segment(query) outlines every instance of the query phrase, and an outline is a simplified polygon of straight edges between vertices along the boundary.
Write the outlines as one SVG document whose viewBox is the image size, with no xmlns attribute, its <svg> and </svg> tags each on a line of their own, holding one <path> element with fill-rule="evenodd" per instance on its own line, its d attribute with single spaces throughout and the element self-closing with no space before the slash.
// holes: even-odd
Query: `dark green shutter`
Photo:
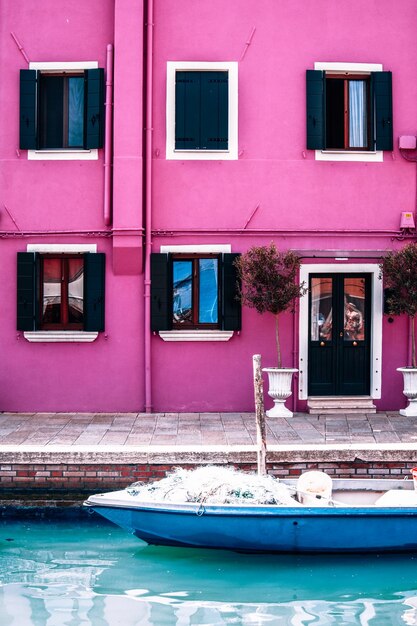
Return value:
<svg viewBox="0 0 417 626">
<path fill-rule="evenodd" d="M 200 108 L 201 112 L 200 145 L 200 149 L 217 150 L 228 150 L 228 73 L 224 71 L 209 71 L 207 72 L 201 72 L 201 97 Z"/>
<path fill-rule="evenodd" d="M 374 145 L 376 150 L 393 150 L 393 122 L 392 99 L 392 72 L 373 72 L 371 75 L 371 87 L 373 96 L 372 101 L 374 111 L 375 123 L 375 132 Z"/>
<path fill-rule="evenodd" d="M 315 70 L 307 70 L 306 75 L 306 91 L 307 113 L 307 149 L 315 149 L 320 150 L 325 149 L 325 79 L 323 71 Z"/>
<path fill-rule="evenodd" d="M 84 133 L 84 149 L 102 148 L 104 141 L 104 71 L 102 68 L 85 70 L 85 110 Z"/>
<path fill-rule="evenodd" d="M 32 331 L 36 330 L 37 291 L 37 268 L 38 254 L 31 252 L 19 252 L 17 255 L 17 330 L 26 331 Z"/>
<path fill-rule="evenodd" d="M 37 74 L 36 70 L 20 70 L 20 138 L 19 145 L 21 150 L 31 150 L 37 148 L 37 132 L 36 113 L 37 91 Z"/>
<path fill-rule="evenodd" d="M 151 331 L 172 330 L 172 284 L 170 254 L 160 253 L 151 253 Z"/>
<path fill-rule="evenodd" d="M 105 253 L 86 253 L 83 255 L 84 261 L 84 331 L 92 331 L 99 332 L 105 330 Z"/>
<path fill-rule="evenodd" d="M 187 149 L 192 150 L 228 150 L 228 101 L 229 97 L 228 72 L 224 71 L 177 71 L 175 89 L 175 148 L 181 150 Z"/>
<path fill-rule="evenodd" d="M 235 253 L 222 254 L 222 329 L 227 330 L 236 331 L 241 330 L 241 302 L 237 299 L 238 291 L 238 277 L 236 268 L 233 261 L 240 255 Z"/>
<path fill-rule="evenodd" d="M 176 71 L 175 98 L 175 149 L 200 149 L 200 72 Z"/>
</svg>

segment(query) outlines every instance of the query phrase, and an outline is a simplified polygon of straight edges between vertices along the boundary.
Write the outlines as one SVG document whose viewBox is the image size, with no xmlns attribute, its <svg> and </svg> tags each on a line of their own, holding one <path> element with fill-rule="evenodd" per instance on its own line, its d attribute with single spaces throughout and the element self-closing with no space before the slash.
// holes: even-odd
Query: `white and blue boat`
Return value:
<svg viewBox="0 0 417 626">
<path fill-rule="evenodd" d="M 411 480 L 334 479 L 331 498 L 314 503 L 314 495 L 309 494 L 309 499 L 294 500 L 293 505 L 213 504 L 202 502 L 173 503 L 168 501 L 150 502 L 142 501 L 128 490 L 92 495 L 84 505 L 147 543 L 157 545 L 221 549 L 250 552 L 306 553 L 398 552 L 417 551 L 417 493 Z M 296 493 L 296 481 L 283 481 Z"/>
</svg>

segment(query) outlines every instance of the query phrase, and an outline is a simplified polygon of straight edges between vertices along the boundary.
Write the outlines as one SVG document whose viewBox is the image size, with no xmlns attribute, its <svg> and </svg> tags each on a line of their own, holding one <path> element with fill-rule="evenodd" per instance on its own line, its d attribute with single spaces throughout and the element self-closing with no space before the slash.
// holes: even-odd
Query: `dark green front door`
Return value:
<svg viewBox="0 0 417 626">
<path fill-rule="evenodd" d="M 370 352 L 371 330 L 371 274 L 311 274 L 310 278 L 309 331 L 309 391 L 309 396 L 370 395 Z"/>
</svg>

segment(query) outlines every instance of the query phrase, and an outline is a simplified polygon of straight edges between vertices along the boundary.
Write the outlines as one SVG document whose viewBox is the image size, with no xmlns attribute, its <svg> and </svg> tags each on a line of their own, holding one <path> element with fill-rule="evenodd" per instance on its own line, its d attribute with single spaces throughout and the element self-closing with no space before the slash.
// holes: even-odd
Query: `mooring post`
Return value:
<svg viewBox="0 0 417 626">
<path fill-rule="evenodd" d="M 257 455 L 258 475 L 267 475 L 266 464 L 266 431 L 264 405 L 263 390 L 263 382 L 261 370 L 261 355 L 253 355 L 253 371 L 254 385 L 255 409 L 257 432 Z"/>
</svg>

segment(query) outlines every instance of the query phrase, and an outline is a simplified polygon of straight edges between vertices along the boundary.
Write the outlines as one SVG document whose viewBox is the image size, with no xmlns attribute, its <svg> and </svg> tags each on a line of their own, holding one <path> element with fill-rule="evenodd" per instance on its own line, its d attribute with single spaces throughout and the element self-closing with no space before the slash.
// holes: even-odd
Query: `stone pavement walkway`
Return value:
<svg viewBox="0 0 417 626">
<path fill-rule="evenodd" d="M 169 413 L 157 414 L 135 413 L 106 414 L 66 413 L 0 413 L 0 447 L 35 446 L 41 448 L 52 446 L 100 446 L 250 446 L 256 444 L 256 429 L 254 413 Z M 417 444 L 417 420 L 404 417 L 395 412 L 381 412 L 374 414 L 311 415 L 299 413 L 288 419 L 281 418 L 267 419 L 267 442 L 268 446 L 281 445 L 389 444 Z"/>
</svg>

